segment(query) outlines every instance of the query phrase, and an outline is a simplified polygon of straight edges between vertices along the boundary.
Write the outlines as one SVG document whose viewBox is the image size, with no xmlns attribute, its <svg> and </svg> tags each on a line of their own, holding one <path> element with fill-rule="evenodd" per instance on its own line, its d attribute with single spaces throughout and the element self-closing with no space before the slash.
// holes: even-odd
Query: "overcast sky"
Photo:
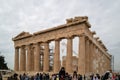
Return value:
<svg viewBox="0 0 120 80">
<path fill-rule="evenodd" d="M 115 59 L 115 69 L 116 69 L 120 70 L 120 45 L 120 0 L 0 0 L 0 50 L 3 56 L 4 54 L 5 58 L 5 59 L 8 64 L 9 68 L 13 68 L 14 60 L 14 46 L 12 40 L 12 38 L 16 36 L 18 34 L 23 31 L 26 31 L 31 33 L 39 31 L 45 29 L 50 28 L 55 26 L 60 25 L 65 23 L 65 19 L 70 18 L 77 16 L 88 16 L 90 24 L 92 25 L 91 28 L 92 31 L 96 31 L 97 34 L 106 46 L 108 49 L 110 54 L 114 55 Z"/>
</svg>

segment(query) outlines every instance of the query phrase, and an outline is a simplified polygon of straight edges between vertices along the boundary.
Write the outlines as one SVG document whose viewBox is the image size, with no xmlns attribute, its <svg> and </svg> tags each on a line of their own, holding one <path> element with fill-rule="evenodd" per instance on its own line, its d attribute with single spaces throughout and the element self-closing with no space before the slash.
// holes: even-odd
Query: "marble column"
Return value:
<svg viewBox="0 0 120 80">
<path fill-rule="evenodd" d="M 72 50 L 73 52 L 72 47 L 72 37 L 68 37 L 70 38 L 67 38 L 67 50 L 66 63 L 66 70 L 68 73 L 72 73 L 73 72 L 72 65 Z"/>
<path fill-rule="evenodd" d="M 43 46 L 41 42 L 40 47 L 40 71 L 43 71 L 43 67 L 44 57 L 44 47 L 43 49 L 44 44 Z"/>
<path fill-rule="evenodd" d="M 101 60 L 100 62 L 101 55 L 100 57 L 100 51 L 98 47 L 98 57 L 97 55 L 98 59 L 98 71 L 100 74 L 101 69 L 100 71 L 101 66 L 100 68 L 100 64 Z"/>
<path fill-rule="evenodd" d="M 60 40 L 55 40 L 55 47 L 54 60 L 54 73 L 58 73 L 60 69 Z"/>
<path fill-rule="evenodd" d="M 15 61 L 14 65 L 14 69 L 15 71 L 19 71 L 19 48 L 15 48 L 15 56 L 14 63 Z"/>
<path fill-rule="evenodd" d="M 78 61 L 78 73 L 84 75 L 85 73 L 85 36 L 84 35 L 80 35 L 79 38 L 79 54 L 78 58 L 79 56 Z"/>
<path fill-rule="evenodd" d="M 26 55 L 25 50 L 25 46 L 21 46 L 20 55 L 20 71 L 25 71 L 26 69 Z"/>
<path fill-rule="evenodd" d="M 31 45 L 31 71 L 34 71 L 34 49 L 35 49 L 33 45 Z"/>
<path fill-rule="evenodd" d="M 86 73 L 89 73 L 89 68 L 90 64 L 89 66 L 90 62 L 89 56 L 90 54 L 90 48 L 89 43 L 89 39 L 87 37 L 86 42 L 86 55 L 85 53 L 86 59 L 86 67 L 85 65 L 86 69 Z"/>
<path fill-rule="evenodd" d="M 93 72 L 93 43 L 90 41 L 89 45 L 90 43 L 90 56 L 89 54 L 90 58 L 90 64 L 89 68 L 91 73 Z"/>
<path fill-rule="evenodd" d="M 34 60 L 34 71 L 40 71 L 40 46 L 38 42 L 37 44 L 36 42 L 35 47 Z"/>
<path fill-rule="evenodd" d="M 96 52 L 96 47 L 94 43 L 93 46 L 93 58 L 92 56 L 93 62 L 93 72 L 96 73 L 97 73 L 97 65 Z"/>
<path fill-rule="evenodd" d="M 99 49 L 100 58 L 99 56 L 99 58 L 100 62 L 99 60 L 99 70 L 101 75 L 102 73 L 102 67 L 101 69 L 102 65 L 101 62 L 102 64 L 102 55 Z"/>
<path fill-rule="evenodd" d="M 50 43 L 46 42 L 44 44 L 44 59 L 43 70 L 44 72 L 48 72 L 49 70 L 49 44 Z"/>
<path fill-rule="evenodd" d="M 27 45 L 26 48 L 27 46 L 27 60 L 26 67 L 27 65 L 26 70 L 27 71 L 31 71 L 31 65 L 32 67 L 31 62 L 31 56 L 32 58 L 31 53 L 31 45 Z"/>
</svg>

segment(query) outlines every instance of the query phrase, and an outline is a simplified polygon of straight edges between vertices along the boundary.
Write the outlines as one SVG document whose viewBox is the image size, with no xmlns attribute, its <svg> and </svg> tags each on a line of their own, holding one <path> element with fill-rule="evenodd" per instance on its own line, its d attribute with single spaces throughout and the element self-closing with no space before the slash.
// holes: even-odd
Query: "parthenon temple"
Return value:
<svg viewBox="0 0 120 80">
<path fill-rule="evenodd" d="M 77 65 L 78 67 L 77 72 L 80 74 L 84 74 L 93 72 L 96 73 L 103 73 L 107 70 L 111 69 L 111 56 L 108 52 L 107 48 L 106 47 L 100 39 L 99 37 L 95 37 L 96 32 L 90 30 L 91 26 L 88 21 L 88 17 L 86 16 L 77 16 L 79 17 L 69 18 L 71 19 L 66 19 L 66 23 L 62 25 L 57 26 L 52 28 L 36 32 L 32 34 L 31 34 L 28 32 L 22 32 L 12 39 L 14 41 L 15 55 L 14 66 L 14 70 L 17 72 L 49 72 L 58 73 L 61 67 L 62 67 L 60 59 L 60 42 L 62 39 L 66 39 L 67 40 L 66 53 L 66 63 L 65 68 L 66 72 L 71 73 L 73 73 L 72 66 L 72 61 L 73 51 L 72 53 L 73 47 L 73 39 L 74 37 L 78 37 L 79 41 L 78 42 L 78 61 Z M 50 53 L 49 44 L 51 41 L 55 41 L 55 46 L 53 54 L 53 63 L 52 70 L 50 70 Z"/>
</svg>

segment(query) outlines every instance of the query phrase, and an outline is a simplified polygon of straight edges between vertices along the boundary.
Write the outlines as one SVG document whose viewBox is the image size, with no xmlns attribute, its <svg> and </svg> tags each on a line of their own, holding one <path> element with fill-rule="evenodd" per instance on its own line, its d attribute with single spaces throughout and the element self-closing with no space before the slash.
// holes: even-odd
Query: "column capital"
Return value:
<svg viewBox="0 0 120 80">
<path fill-rule="evenodd" d="M 94 31 L 91 32 L 93 36 L 94 35 L 97 33 Z"/>
<path fill-rule="evenodd" d="M 71 36 L 67 36 L 66 39 L 73 39 L 75 37 Z"/>
<path fill-rule="evenodd" d="M 100 40 L 99 39 L 99 37 L 95 37 L 96 41 Z"/>
<path fill-rule="evenodd" d="M 90 40 L 88 36 L 85 36 L 86 40 Z"/>
<path fill-rule="evenodd" d="M 17 46 L 16 45 L 15 49 L 19 49 L 21 47 Z"/>
<path fill-rule="evenodd" d="M 37 43 L 33 43 L 33 45 L 39 45 L 41 43 L 39 42 L 35 42 Z"/>
<path fill-rule="evenodd" d="M 20 48 L 25 48 L 25 45 L 21 45 Z"/>
<path fill-rule="evenodd" d="M 26 45 L 21 45 L 23 46 L 20 46 L 21 49 L 26 50 Z"/>
<path fill-rule="evenodd" d="M 89 39 L 89 43 L 90 43 L 94 44 L 91 39 Z"/>
<path fill-rule="evenodd" d="M 50 41 L 49 40 L 45 40 L 44 42 L 43 40 L 43 45 L 45 43 L 49 43 Z"/>
<path fill-rule="evenodd" d="M 33 43 L 29 43 L 27 44 L 25 45 L 27 46 L 35 44 Z"/>
<path fill-rule="evenodd" d="M 60 41 L 62 39 L 58 38 L 55 38 L 54 41 Z"/>
<path fill-rule="evenodd" d="M 40 43 L 39 42 L 31 44 L 33 49 L 34 47 L 35 49 L 35 47 L 40 45 Z"/>
<path fill-rule="evenodd" d="M 90 41 L 87 37 L 86 42 L 88 44 L 90 44 Z"/>
<path fill-rule="evenodd" d="M 30 48 L 31 44 L 28 44 L 24 47 L 26 47 L 26 49 Z"/>
<path fill-rule="evenodd" d="M 82 34 L 77 35 L 80 37 L 87 37 L 84 33 Z"/>
</svg>

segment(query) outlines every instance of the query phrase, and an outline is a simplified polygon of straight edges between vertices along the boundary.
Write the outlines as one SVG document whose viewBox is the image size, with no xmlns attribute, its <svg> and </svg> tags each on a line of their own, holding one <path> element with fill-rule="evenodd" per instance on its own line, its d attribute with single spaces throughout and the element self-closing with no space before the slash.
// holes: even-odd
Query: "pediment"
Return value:
<svg viewBox="0 0 120 80">
<path fill-rule="evenodd" d="M 25 31 L 22 32 L 12 39 L 14 40 L 23 38 L 28 37 L 33 35 L 28 32 L 23 32 Z"/>
</svg>

